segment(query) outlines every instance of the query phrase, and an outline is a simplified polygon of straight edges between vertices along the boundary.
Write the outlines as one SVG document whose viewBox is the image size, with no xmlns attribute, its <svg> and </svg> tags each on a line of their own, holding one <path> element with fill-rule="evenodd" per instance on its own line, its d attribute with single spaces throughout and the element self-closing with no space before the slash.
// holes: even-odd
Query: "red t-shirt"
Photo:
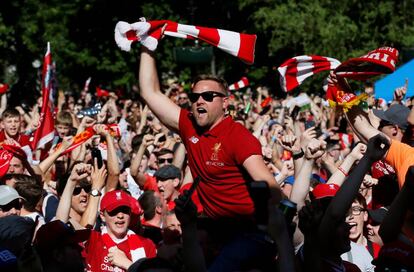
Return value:
<svg viewBox="0 0 414 272">
<path fill-rule="evenodd" d="M 30 145 L 30 137 L 26 135 L 18 133 L 13 139 L 19 143 L 21 147 L 23 147 L 27 145 Z M 4 130 L 1 130 L 0 133 L 0 143 L 4 141 L 5 141 L 6 137 Z"/>
<path fill-rule="evenodd" d="M 117 267 L 118 270 L 114 270 L 115 268 L 108 260 L 108 250 L 102 239 L 101 233 L 93 230 L 92 229 L 90 237 L 86 244 L 85 248 L 87 268 L 87 271 L 93 271 L 91 272 L 100 271 L 127 271 Z M 146 258 L 152 258 L 156 256 L 156 248 L 153 242 L 149 239 L 139 236 L 143 245 L 145 252 Z M 124 252 L 129 259 L 132 260 L 129 244 L 127 239 L 117 244 L 117 247 Z"/>
<path fill-rule="evenodd" d="M 182 109 L 180 113 L 179 124 L 180 135 L 188 153 L 188 160 L 191 171 L 194 178 L 198 176 L 202 179 L 197 189 L 197 192 L 206 215 L 215 219 L 223 217 L 252 217 L 254 210 L 253 202 L 247 189 L 246 181 L 250 181 L 251 179 L 247 172 L 243 169 L 242 165 L 246 159 L 253 155 L 262 155 L 260 142 L 244 127 L 240 124 L 233 121 L 232 117 L 226 117 L 216 126 L 211 130 L 201 133 L 195 129 L 196 125 L 193 121 L 191 114 L 186 110 Z"/>
</svg>

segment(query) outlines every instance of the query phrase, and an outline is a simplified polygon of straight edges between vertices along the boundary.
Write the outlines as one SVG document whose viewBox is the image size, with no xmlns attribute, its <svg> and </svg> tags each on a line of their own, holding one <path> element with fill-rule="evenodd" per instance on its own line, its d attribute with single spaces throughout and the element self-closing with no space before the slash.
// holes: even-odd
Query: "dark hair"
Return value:
<svg viewBox="0 0 414 272">
<path fill-rule="evenodd" d="M 2 113 L 1 117 L 3 121 L 5 118 L 12 117 L 20 117 L 20 112 L 13 108 L 8 108 Z"/>
<path fill-rule="evenodd" d="M 155 191 L 151 190 L 147 190 L 140 196 L 138 200 L 140 205 L 144 212 L 144 219 L 148 221 L 149 220 L 153 219 L 155 215 L 155 209 L 160 206 L 161 206 L 161 199 L 160 197 L 155 195 Z"/>
<path fill-rule="evenodd" d="M 43 195 L 43 189 L 41 185 L 36 181 L 36 179 L 30 176 L 21 174 L 16 174 L 12 176 L 16 181 L 15 188 L 19 195 L 24 198 L 23 206 L 27 211 L 32 212 L 36 211 L 36 207 L 41 199 Z"/>
<path fill-rule="evenodd" d="M 360 193 L 358 193 L 355 198 L 354 201 L 355 201 L 362 205 L 365 211 L 366 209 L 367 211 L 367 205 L 365 197 Z"/>
<path fill-rule="evenodd" d="M 129 267 L 128 272 L 141 272 L 152 271 L 156 269 L 161 269 L 165 270 L 166 269 L 171 271 L 175 271 L 171 263 L 166 260 L 159 257 L 154 257 L 156 258 L 143 258 L 139 260 L 134 263 Z"/>
<path fill-rule="evenodd" d="M 217 76 L 205 74 L 201 74 L 203 75 L 199 75 L 193 80 L 192 87 L 192 88 L 200 81 L 206 80 L 213 81 L 217 82 L 222 88 L 221 91 L 225 91 L 224 92 L 227 96 L 228 88 L 228 83 L 222 78 Z"/>
<path fill-rule="evenodd" d="M 163 148 L 157 152 L 156 155 L 157 157 L 162 156 L 168 154 L 174 154 L 174 153 L 171 149 L 165 148 Z"/>
</svg>

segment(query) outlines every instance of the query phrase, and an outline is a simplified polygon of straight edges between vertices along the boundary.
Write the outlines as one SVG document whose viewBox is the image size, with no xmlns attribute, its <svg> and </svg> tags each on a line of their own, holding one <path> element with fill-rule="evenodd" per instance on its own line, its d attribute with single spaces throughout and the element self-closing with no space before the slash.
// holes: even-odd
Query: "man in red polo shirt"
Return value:
<svg viewBox="0 0 414 272">
<path fill-rule="evenodd" d="M 281 196 L 280 189 L 263 161 L 260 143 L 249 131 L 230 117 L 225 115 L 225 111 L 228 105 L 227 84 L 224 80 L 210 76 L 199 77 L 194 81 L 189 98 L 192 103 L 191 112 L 182 109 L 161 92 L 156 69 L 153 53 L 143 47 L 140 60 L 139 80 L 140 84 L 140 94 L 151 110 L 161 121 L 165 125 L 174 131 L 178 131 L 188 152 L 188 160 L 193 178 L 200 177 L 201 181 L 197 189 L 198 194 L 205 213 L 208 217 L 215 219 L 226 217 L 248 218 L 252 217 L 254 210 L 253 202 L 249 194 L 247 183 L 251 181 L 266 181 L 271 189 L 271 194 L 275 203 L 279 201 Z"/>
</svg>

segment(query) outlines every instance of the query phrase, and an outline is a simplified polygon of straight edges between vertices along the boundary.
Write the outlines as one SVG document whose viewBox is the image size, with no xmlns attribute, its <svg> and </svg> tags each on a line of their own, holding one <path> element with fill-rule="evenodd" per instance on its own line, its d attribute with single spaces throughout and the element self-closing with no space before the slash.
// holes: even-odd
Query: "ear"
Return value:
<svg viewBox="0 0 414 272">
<path fill-rule="evenodd" d="M 178 187 L 178 186 L 180 182 L 181 181 L 177 178 L 176 177 L 173 181 L 173 184 L 174 188 Z"/>
<path fill-rule="evenodd" d="M 366 211 L 364 211 L 364 217 L 363 218 L 364 222 L 367 222 L 368 220 L 368 212 Z"/>
<path fill-rule="evenodd" d="M 223 100 L 223 111 L 227 111 L 226 110 L 229 104 L 229 97 L 224 97 Z"/>
<path fill-rule="evenodd" d="M 155 211 L 157 214 L 162 214 L 162 207 L 160 206 L 156 206 Z"/>
</svg>

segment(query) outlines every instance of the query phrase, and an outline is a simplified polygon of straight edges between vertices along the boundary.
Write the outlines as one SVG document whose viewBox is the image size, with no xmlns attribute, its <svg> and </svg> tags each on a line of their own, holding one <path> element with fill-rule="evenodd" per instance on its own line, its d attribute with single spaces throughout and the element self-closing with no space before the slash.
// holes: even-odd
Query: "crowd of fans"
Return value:
<svg viewBox="0 0 414 272">
<path fill-rule="evenodd" d="M 185 90 L 178 81 L 159 86 L 153 54 L 143 48 L 140 59 L 139 84 L 139 98 L 131 99 L 111 93 L 107 96 L 94 96 L 84 90 L 77 96 L 59 95 L 55 119 L 55 137 L 47 146 L 28 155 L 22 148 L 28 145 L 38 125 L 40 102 L 29 109 L 18 106 L 11 109 L 4 100 L 8 94 L 2 94 L 0 148 L 14 155 L 9 158 L 1 157 L 0 214 L 0 271 L 311 271 L 414 271 L 414 229 L 410 197 L 414 194 L 414 101 L 406 96 L 407 86 L 394 90 L 394 101 L 375 100 L 372 86 L 367 85 L 363 91 L 369 95 L 367 101 L 346 112 L 330 107 L 324 97 L 303 93 L 294 97 L 277 98 L 266 87 L 248 88 L 230 92 L 222 79 L 211 76 L 200 76 L 193 83 L 191 90 Z M 75 137 L 90 127 L 96 135 L 67 153 Z M 115 124 L 121 133 L 114 135 L 108 128 Z M 330 84 L 335 84 L 335 76 L 331 75 Z M 94 108 L 98 102 L 102 108 Z"/>
</svg>

